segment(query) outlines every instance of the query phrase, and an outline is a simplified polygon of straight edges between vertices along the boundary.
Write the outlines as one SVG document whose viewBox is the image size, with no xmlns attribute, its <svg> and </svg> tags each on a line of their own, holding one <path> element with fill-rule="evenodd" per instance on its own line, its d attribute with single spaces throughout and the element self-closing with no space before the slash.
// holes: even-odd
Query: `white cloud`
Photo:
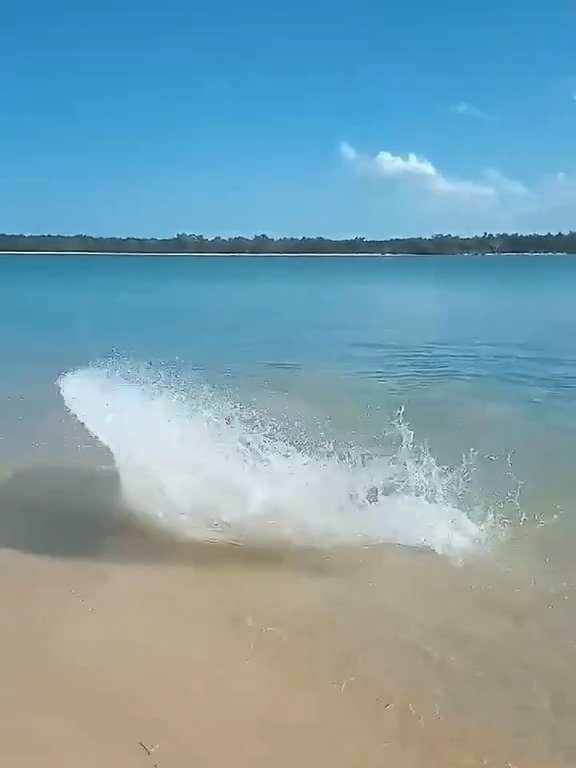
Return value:
<svg viewBox="0 0 576 768">
<path fill-rule="evenodd" d="M 378 169 L 383 175 L 394 176 L 399 176 L 407 174 L 417 176 L 432 177 L 438 174 L 430 162 L 423 158 L 420 158 L 413 153 L 409 153 L 405 159 L 400 156 L 396 156 L 386 151 L 381 151 L 375 156 L 374 161 Z"/>
<path fill-rule="evenodd" d="M 404 157 L 393 154 L 387 151 L 382 151 L 373 156 L 360 153 L 353 147 L 344 141 L 340 146 L 341 156 L 356 166 L 359 171 L 370 173 L 381 177 L 403 179 L 411 181 L 423 189 L 435 195 L 469 198 L 491 198 L 494 194 L 494 188 L 490 184 L 449 178 L 438 171 L 436 167 L 428 160 L 413 153 L 409 153 Z"/>
<path fill-rule="evenodd" d="M 346 159 L 351 161 L 355 161 L 357 157 L 357 153 L 355 149 L 346 142 L 341 142 L 340 147 L 340 151 L 342 156 Z"/>
<path fill-rule="evenodd" d="M 479 108 L 467 102 L 463 101 L 449 107 L 450 112 L 460 115 L 488 121 L 492 119 L 490 115 Z"/>
<path fill-rule="evenodd" d="M 501 195 L 506 194 L 521 197 L 529 196 L 531 194 L 529 189 L 521 182 L 506 176 L 497 169 L 489 168 L 484 171 L 484 177 L 488 183 L 490 183 L 495 191 Z"/>
<path fill-rule="evenodd" d="M 576 174 L 559 172 L 541 177 L 528 185 L 493 168 L 484 169 L 473 179 L 454 178 L 442 172 L 429 160 L 412 152 L 404 156 L 395 155 L 388 151 L 381 151 L 373 155 L 361 152 L 349 144 L 341 143 L 340 155 L 358 174 L 379 180 L 383 189 L 394 191 L 394 203 L 415 221 L 419 215 L 454 231 L 463 230 L 501 229 L 524 231 L 563 229 L 573 229 L 576 212 Z"/>
</svg>

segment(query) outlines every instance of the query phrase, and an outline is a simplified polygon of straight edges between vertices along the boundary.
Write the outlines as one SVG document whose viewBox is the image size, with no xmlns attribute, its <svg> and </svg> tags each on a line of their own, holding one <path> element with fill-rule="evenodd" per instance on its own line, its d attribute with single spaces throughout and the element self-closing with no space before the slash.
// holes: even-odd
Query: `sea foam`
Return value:
<svg viewBox="0 0 576 768">
<path fill-rule="evenodd" d="M 416 444 L 400 413 L 394 423 L 398 436 L 397 447 L 392 455 L 367 455 L 365 451 L 338 452 L 333 445 L 319 445 L 312 440 L 291 440 L 274 421 L 203 386 L 191 387 L 185 392 L 158 378 L 135 375 L 126 367 L 105 363 L 69 372 L 60 377 L 59 388 L 68 409 L 112 453 L 121 481 L 124 502 L 134 513 L 182 538 L 268 544 L 278 542 L 320 547 L 390 543 L 423 548 L 458 558 L 476 550 L 486 541 L 487 523 L 459 507 L 457 490 L 463 483 L 463 468 L 448 470 L 438 465 L 426 448 Z"/>
</svg>

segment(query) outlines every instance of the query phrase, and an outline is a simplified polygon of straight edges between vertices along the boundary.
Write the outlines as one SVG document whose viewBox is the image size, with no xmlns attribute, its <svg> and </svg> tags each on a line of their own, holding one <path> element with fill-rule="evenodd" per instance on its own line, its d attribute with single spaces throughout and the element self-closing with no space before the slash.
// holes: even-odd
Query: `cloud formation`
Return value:
<svg viewBox="0 0 576 768">
<path fill-rule="evenodd" d="M 403 205 L 414 214 L 418 212 L 431 214 L 433 220 L 455 229 L 504 228 L 522 231 L 532 230 L 573 229 L 576 210 L 576 175 L 562 172 L 545 175 L 528 185 L 493 168 L 484 169 L 473 179 L 456 178 L 442 172 L 428 159 L 411 152 L 402 157 L 385 150 L 373 155 L 361 152 L 344 141 L 340 146 L 341 158 L 360 175 L 378 180 L 383 187 L 393 191 L 396 204 Z"/>
<path fill-rule="evenodd" d="M 491 115 L 490 115 L 479 108 L 467 102 L 463 101 L 449 107 L 449 111 L 455 114 L 474 118 L 487 121 L 492 119 Z"/>
<path fill-rule="evenodd" d="M 404 157 L 393 154 L 387 151 L 382 151 L 373 156 L 361 153 L 346 142 L 341 142 L 340 151 L 343 158 L 354 165 L 359 171 L 390 179 L 405 179 L 434 195 L 462 198 L 477 199 L 489 199 L 495 195 L 494 184 L 451 178 L 443 174 L 428 160 L 413 153 L 409 153 Z"/>
</svg>

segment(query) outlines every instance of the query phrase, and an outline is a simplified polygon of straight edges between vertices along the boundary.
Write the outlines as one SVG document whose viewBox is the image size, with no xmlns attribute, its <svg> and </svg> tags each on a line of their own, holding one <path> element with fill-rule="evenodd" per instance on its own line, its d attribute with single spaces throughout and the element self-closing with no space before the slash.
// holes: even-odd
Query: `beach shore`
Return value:
<svg viewBox="0 0 576 768">
<path fill-rule="evenodd" d="M 87 768 L 188 768 L 192 765 L 221 766 L 372 766 L 463 768 L 467 766 L 559 766 L 540 755 L 532 759 L 506 734 L 465 724 L 432 709 L 425 697 L 415 698 L 410 691 L 370 681 L 358 658 L 347 657 L 334 633 L 315 579 L 286 565 L 271 568 L 224 557 L 216 549 L 199 565 L 52 559 L 6 550 L 0 552 L 1 631 L 4 647 L 0 664 L 0 717 L 4 725 L 0 752 L 12 768 L 83 766 Z"/>
</svg>

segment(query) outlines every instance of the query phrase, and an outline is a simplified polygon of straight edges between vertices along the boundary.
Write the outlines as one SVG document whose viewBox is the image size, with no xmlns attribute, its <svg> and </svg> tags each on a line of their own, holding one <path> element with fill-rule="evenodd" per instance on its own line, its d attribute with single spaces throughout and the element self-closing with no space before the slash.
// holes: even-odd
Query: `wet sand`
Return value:
<svg viewBox="0 0 576 768">
<path fill-rule="evenodd" d="M 0 754 L 13 768 L 85 766 L 184 768 L 191 766 L 392 766 L 399 767 L 530 766 L 561 765 L 534 751 L 505 731 L 479 726 L 435 709 L 430 698 L 370 674 L 370 655 L 358 658 L 355 647 L 337 628 L 322 578 L 312 569 L 285 562 L 275 565 L 243 562 L 233 553 L 228 561 L 218 553 L 197 563 L 121 563 L 48 558 L 3 549 L 0 553 L 0 581 L 2 653 L 0 663 L 0 718 L 3 723 Z"/>
<path fill-rule="evenodd" d="M 0 681 L 0 757 L 13 768 L 101 768 L 188 768 L 192 766 L 393 766 L 397 768 L 463 768 L 475 766 L 557 767 L 572 765 L 576 747 L 571 720 L 576 707 L 576 656 L 570 585 L 546 574 L 485 559 L 459 567 L 436 555 L 393 547 L 320 552 L 297 549 L 269 549 L 177 542 L 143 527 L 120 506 L 115 472 L 41 467 L 5 473 L 0 482 Z"/>
</svg>

